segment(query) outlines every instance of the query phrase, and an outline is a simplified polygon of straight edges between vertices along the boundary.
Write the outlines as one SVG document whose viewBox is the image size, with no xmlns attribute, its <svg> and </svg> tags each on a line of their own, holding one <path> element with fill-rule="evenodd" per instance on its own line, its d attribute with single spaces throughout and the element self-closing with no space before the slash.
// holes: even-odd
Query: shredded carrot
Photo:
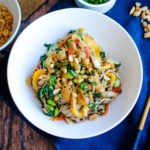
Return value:
<svg viewBox="0 0 150 150">
<path fill-rule="evenodd" d="M 109 103 L 105 104 L 105 112 L 102 113 L 102 115 L 106 115 L 108 112 L 109 108 L 109 104 L 107 104 Z"/>
<path fill-rule="evenodd" d="M 57 116 L 55 117 L 50 118 L 50 120 L 55 121 L 61 121 L 66 119 L 62 116 Z"/>
<path fill-rule="evenodd" d="M 89 58 L 90 58 L 90 52 L 88 47 L 86 46 L 83 48 L 86 54 L 86 57 Z"/>
</svg>

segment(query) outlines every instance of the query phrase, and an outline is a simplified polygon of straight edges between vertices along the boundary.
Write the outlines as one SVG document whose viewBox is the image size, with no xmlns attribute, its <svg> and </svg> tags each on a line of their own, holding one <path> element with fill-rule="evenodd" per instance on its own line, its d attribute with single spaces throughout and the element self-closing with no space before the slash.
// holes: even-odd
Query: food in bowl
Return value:
<svg viewBox="0 0 150 150">
<path fill-rule="evenodd" d="M 13 21 L 13 16 L 12 14 L 7 7 L 0 3 L 0 46 L 1 46 L 7 42 L 7 41 L 10 37 L 12 33 Z"/>
<path fill-rule="evenodd" d="M 86 2 L 92 4 L 102 4 L 109 1 L 110 0 L 83 0 Z"/>
<path fill-rule="evenodd" d="M 69 123 L 75 122 L 79 122 L 82 120 L 94 120 L 100 115 L 105 115 L 108 111 L 109 103 L 115 99 L 121 92 L 121 80 L 119 76 L 119 68 L 121 63 L 105 56 L 105 53 L 91 36 L 82 32 L 85 30 L 82 28 L 78 28 L 80 29 L 70 31 L 65 37 L 64 39 L 59 39 L 56 44 L 46 44 L 44 45 L 47 49 L 46 53 L 40 57 L 39 63 L 32 73 L 31 77 L 28 78 L 27 82 L 31 85 L 42 105 L 43 113 L 49 116 L 52 116 L 52 120 L 65 120 Z"/>
</svg>

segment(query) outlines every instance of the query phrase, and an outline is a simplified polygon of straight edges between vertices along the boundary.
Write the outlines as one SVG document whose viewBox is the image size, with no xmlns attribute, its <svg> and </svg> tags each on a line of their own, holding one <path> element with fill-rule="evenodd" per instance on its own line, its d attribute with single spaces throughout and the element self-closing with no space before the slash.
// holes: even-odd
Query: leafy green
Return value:
<svg viewBox="0 0 150 150">
<path fill-rule="evenodd" d="M 102 96 L 102 93 L 98 92 L 100 93 L 93 93 L 93 96 L 99 98 Z"/>
<path fill-rule="evenodd" d="M 83 82 L 79 84 L 79 88 L 83 89 L 83 90 L 87 88 L 87 83 Z"/>
<path fill-rule="evenodd" d="M 45 55 L 44 55 L 40 57 L 40 64 L 42 68 L 47 68 L 46 63 L 45 64 L 47 56 Z"/>
<path fill-rule="evenodd" d="M 97 105 L 95 102 L 92 107 L 92 110 L 96 111 Z"/>
<path fill-rule="evenodd" d="M 56 76 L 54 75 L 50 75 L 49 77 L 50 85 L 54 86 L 56 83 Z"/>
</svg>

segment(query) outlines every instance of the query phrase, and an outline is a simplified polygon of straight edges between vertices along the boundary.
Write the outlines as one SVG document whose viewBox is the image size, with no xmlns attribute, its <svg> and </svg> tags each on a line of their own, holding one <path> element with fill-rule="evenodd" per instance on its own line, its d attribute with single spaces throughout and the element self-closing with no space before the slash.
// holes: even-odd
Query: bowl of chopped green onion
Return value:
<svg viewBox="0 0 150 150">
<path fill-rule="evenodd" d="M 92 10 L 102 13 L 105 13 L 111 9 L 114 5 L 116 1 L 117 0 L 75 0 L 76 3 L 78 7 L 79 7 Z"/>
</svg>

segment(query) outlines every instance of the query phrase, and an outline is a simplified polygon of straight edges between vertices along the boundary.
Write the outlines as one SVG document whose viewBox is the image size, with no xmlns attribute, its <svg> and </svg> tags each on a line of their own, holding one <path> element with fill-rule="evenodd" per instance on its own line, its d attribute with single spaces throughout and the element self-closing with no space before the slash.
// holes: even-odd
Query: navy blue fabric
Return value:
<svg viewBox="0 0 150 150">
<path fill-rule="evenodd" d="M 135 138 L 138 131 L 137 130 L 139 121 L 148 97 L 150 80 L 150 39 L 144 39 L 143 36 L 143 29 L 140 21 L 140 17 L 133 17 L 129 15 L 129 12 L 132 6 L 135 4 L 136 0 L 117 0 L 117 1 L 114 7 L 108 12 L 105 14 L 115 20 L 124 27 L 131 36 L 135 42 L 139 50 L 142 59 L 144 72 L 144 76 L 142 88 L 138 101 L 134 108 L 125 120 L 116 127 L 108 132 L 98 136 L 90 138 L 78 140 L 74 140 L 66 139 L 55 137 L 54 138 L 55 143 L 58 150 L 113 150 L 129 150 L 133 148 Z M 144 129 L 141 134 L 138 146 L 138 150 L 146 149 L 150 149 L 150 111 L 144 128 Z M 59 0 L 57 4 L 50 10 L 50 12 L 56 10 L 64 8 L 75 7 L 77 7 L 73 0 Z M 140 0 L 138 1 L 142 3 L 142 5 L 147 5 L 150 9 L 150 1 L 148 0 Z"/>
</svg>

